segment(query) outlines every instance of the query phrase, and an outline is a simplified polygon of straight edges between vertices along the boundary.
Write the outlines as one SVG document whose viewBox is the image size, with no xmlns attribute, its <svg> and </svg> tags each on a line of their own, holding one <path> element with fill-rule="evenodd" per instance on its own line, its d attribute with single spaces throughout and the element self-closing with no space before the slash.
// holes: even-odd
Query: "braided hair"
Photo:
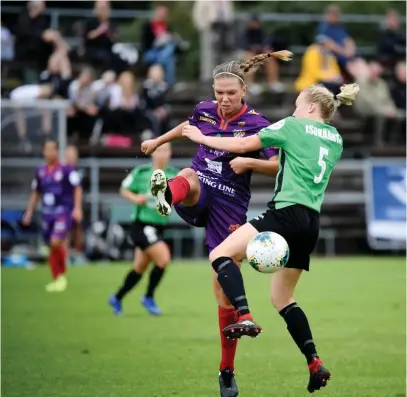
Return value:
<svg viewBox="0 0 407 397">
<path fill-rule="evenodd" d="M 254 56 L 247 60 L 239 61 L 232 61 L 226 62 L 215 67 L 213 74 L 213 78 L 215 79 L 224 75 L 233 75 L 239 79 L 243 85 L 245 80 L 245 76 L 248 74 L 254 73 L 260 66 L 262 64 L 270 58 L 279 59 L 283 61 L 290 61 L 293 55 L 290 51 L 284 50 L 276 52 L 268 53 L 264 53 Z"/>
</svg>

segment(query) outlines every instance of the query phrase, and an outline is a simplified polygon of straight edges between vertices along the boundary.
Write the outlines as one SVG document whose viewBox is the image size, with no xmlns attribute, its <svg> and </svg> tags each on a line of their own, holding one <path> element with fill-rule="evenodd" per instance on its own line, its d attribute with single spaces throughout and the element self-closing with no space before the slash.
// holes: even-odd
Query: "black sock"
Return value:
<svg viewBox="0 0 407 397">
<path fill-rule="evenodd" d="M 286 307 L 280 311 L 280 315 L 283 317 L 287 324 L 287 328 L 293 339 L 302 353 L 306 357 L 308 364 L 312 359 L 313 357 L 317 357 L 316 347 L 313 341 L 310 327 L 306 316 L 302 309 L 294 302 Z"/>
<path fill-rule="evenodd" d="M 121 301 L 125 295 L 139 282 L 142 276 L 142 274 L 135 272 L 137 271 L 131 270 L 127 275 L 122 286 L 118 291 L 116 294 L 116 298 Z"/>
<path fill-rule="evenodd" d="M 247 299 L 245 293 L 243 278 L 239 267 L 235 264 L 231 258 L 225 257 L 221 257 L 212 262 L 212 266 L 218 275 L 218 281 L 227 297 L 231 303 L 239 313 L 240 315 L 249 314 L 250 312 Z"/>
<path fill-rule="evenodd" d="M 155 290 L 159 284 L 164 274 L 165 270 L 165 269 L 160 268 L 156 265 L 152 270 L 150 274 L 148 288 L 145 296 L 148 297 L 153 297 Z"/>
</svg>

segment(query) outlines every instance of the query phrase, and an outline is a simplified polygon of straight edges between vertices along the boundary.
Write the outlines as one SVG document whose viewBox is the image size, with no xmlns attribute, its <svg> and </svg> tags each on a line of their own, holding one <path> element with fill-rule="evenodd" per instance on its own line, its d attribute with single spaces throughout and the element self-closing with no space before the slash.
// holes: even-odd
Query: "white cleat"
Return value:
<svg viewBox="0 0 407 397">
<path fill-rule="evenodd" d="M 151 193 L 155 200 L 156 204 L 156 208 L 160 215 L 165 216 L 169 216 L 172 210 L 171 207 L 171 202 L 168 202 L 166 198 L 166 192 L 168 188 L 166 175 L 163 170 L 158 169 L 153 172 L 150 181 L 150 185 Z"/>
</svg>

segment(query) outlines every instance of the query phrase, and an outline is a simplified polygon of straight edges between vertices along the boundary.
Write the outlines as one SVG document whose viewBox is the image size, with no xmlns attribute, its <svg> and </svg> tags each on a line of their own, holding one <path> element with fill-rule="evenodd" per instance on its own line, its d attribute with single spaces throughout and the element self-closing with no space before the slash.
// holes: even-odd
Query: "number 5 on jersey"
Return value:
<svg viewBox="0 0 407 397">
<path fill-rule="evenodd" d="M 324 160 L 324 156 L 328 156 L 329 150 L 323 147 L 320 147 L 319 157 L 318 164 L 321 168 L 321 171 L 319 175 L 318 176 L 314 176 L 314 183 L 317 184 L 321 183 L 321 182 L 326 171 L 326 163 Z"/>
</svg>

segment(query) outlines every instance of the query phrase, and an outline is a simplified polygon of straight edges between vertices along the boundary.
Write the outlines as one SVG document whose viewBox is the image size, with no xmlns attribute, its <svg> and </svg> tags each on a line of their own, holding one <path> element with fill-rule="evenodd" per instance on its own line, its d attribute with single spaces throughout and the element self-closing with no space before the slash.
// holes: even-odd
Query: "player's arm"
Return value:
<svg viewBox="0 0 407 397">
<path fill-rule="evenodd" d="M 171 142 L 178 139 L 182 139 L 183 138 L 182 133 L 184 126 L 189 125 L 189 121 L 186 121 L 181 123 L 177 126 L 171 130 L 157 138 L 156 140 L 158 144 L 158 146 L 157 147 L 169 142 Z"/>
<path fill-rule="evenodd" d="M 136 189 L 138 172 L 137 168 L 132 170 L 132 172 L 123 180 L 121 185 L 120 192 L 121 196 L 132 203 L 138 205 L 143 205 L 147 202 L 147 198 L 145 195 L 137 194 Z"/>
<path fill-rule="evenodd" d="M 40 193 L 36 190 L 31 193 L 31 194 L 27 208 L 27 209 L 24 215 L 22 222 L 26 225 L 30 224 L 32 216 L 40 198 Z"/>
<path fill-rule="evenodd" d="M 188 125 L 183 128 L 183 136 L 188 138 L 196 143 L 205 145 L 218 150 L 227 151 L 234 153 L 239 153 L 239 154 L 258 150 L 262 148 L 261 142 L 258 136 L 254 135 L 244 138 L 237 138 L 211 137 L 203 135 L 197 127 Z"/>
<path fill-rule="evenodd" d="M 270 176 L 274 176 L 278 173 L 279 167 L 279 160 L 278 155 L 275 156 L 270 158 L 266 160 L 262 159 L 247 159 L 248 163 L 248 167 L 247 165 L 248 170 L 250 170 Z"/>
<path fill-rule="evenodd" d="M 21 222 L 25 225 L 29 225 L 35 209 L 41 196 L 39 182 L 37 175 L 32 182 L 31 188 L 32 190 L 27 208 L 27 209 Z"/>
<path fill-rule="evenodd" d="M 175 140 L 183 138 L 182 133 L 184 126 L 189 125 L 189 121 L 185 121 L 166 133 L 162 135 L 155 139 L 145 140 L 147 141 L 142 142 L 141 149 L 144 154 L 148 155 L 153 153 L 157 148 L 166 143 L 171 142 Z"/>
<path fill-rule="evenodd" d="M 83 190 L 81 184 L 81 179 L 79 173 L 75 170 L 71 170 L 68 175 L 69 182 L 73 189 L 73 204 L 74 206 L 72 214 L 73 219 L 78 223 L 82 221 L 83 217 L 82 202 L 83 204 Z"/>
</svg>

